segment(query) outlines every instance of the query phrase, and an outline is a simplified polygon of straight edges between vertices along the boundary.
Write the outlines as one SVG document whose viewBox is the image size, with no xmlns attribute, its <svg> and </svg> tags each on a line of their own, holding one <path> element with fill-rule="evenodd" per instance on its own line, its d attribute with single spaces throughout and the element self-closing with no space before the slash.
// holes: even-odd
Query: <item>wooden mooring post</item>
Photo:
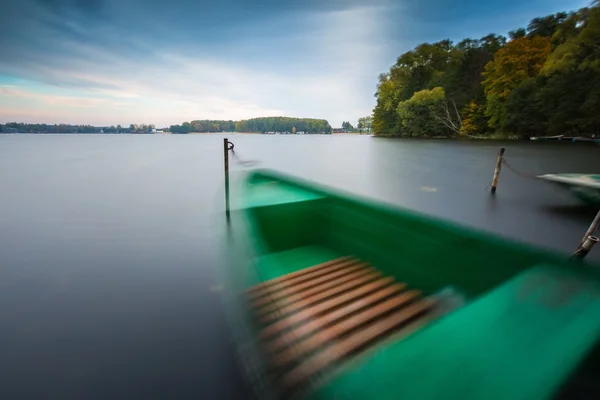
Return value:
<svg viewBox="0 0 600 400">
<path fill-rule="evenodd" d="M 593 236 L 588 236 L 571 257 L 571 259 L 576 259 L 580 260 L 584 258 L 598 241 L 600 241 L 597 237 Z"/>
<path fill-rule="evenodd" d="M 600 211 L 599 211 L 590 225 L 583 238 L 575 252 L 571 258 L 579 259 L 583 259 L 589 252 L 592 248 L 599 240 L 594 234 L 598 229 L 600 225 Z"/>
<path fill-rule="evenodd" d="M 590 236 L 594 235 L 600 225 L 600 211 L 598 211 L 598 212 L 594 219 L 590 225 L 583 238 L 582 237 L 581 246 L 585 240 Z"/>
<path fill-rule="evenodd" d="M 498 182 L 499 177 L 502 165 L 503 157 L 505 150 L 505 148 L 501 148 L 499 151 L 497 158 L 495 169 L 491 185 L 491 194 L 495 194 L 497 188 Z"/>
<path fill-rule="evenodd" d="M 224 138 L 223 142 L 224 148 L 223 146 L 224 156 L 224 164 L 225 186 L 225 202 L 226 216 L 229 220 L 230 214 L 230 204 L 229 181 L 229 142 L 227 138 Z"/>
</svg>

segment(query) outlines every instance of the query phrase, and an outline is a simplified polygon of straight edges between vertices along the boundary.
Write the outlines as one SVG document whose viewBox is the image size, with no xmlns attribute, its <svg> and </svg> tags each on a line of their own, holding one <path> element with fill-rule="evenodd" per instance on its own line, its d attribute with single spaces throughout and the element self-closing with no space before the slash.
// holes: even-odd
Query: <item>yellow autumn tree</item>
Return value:
<svg viewBox="0 0 600 400">
<path fill-rule="evenodd" d="M 550 37 L 535 36 L 533 37 L 524 37 L 513 40 L 496 53 L 492 61 L 487 64 L 482 75 L 484 79 L 482 83 L 487 100 L 486 115 L 490 118 L 489 123 L 492 128 L 501 128 L 506 120 L 506 101 L 513 90 L 526 79 L 537 76 L 552 50 L 552 44 Z"/>
<path fill-rule="evenodd" d="M 464 107 L 463 112 L 462 127 L 461 125 L 460 131 L 462 135 L 470 136 L 475 135 L 480 135 L 486 132 L 488 128 L 488 119 L 485 114 L 485 105 L 478 104 L 474 99 Z"/>
</svg>

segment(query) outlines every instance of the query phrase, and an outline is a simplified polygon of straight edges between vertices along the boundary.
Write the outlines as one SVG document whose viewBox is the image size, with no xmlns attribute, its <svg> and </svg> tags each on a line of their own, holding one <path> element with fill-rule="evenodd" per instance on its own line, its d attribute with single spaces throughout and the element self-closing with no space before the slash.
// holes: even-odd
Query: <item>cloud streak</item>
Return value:
<svg viewBox="0 0 600 400">
<path fill-rule="evenodd" d="M 236 119 L 272 115 L 326 118 L 334 125 L 369 114 L 374 104 L 373 95 L 378 74 L 387 69 L 397 55 L 421 41 L 463 35 L 464 21 L 475 20 L 473 14 L 456 15 L 444 23 L 441 11 L 449 6 L 445 0 L 428 0 L 431 4 L 377 0 L 365 6 L 359 1 L 321 1 L 313 0 L 293 2 L 270 0 L 251 2 L 232 0 L 226 2 L 113 0 L 9 0 L 0 17 L 0 46 L 6 57 L 0 58 L 0 77 L 20 78 L 19 87 L 0 90 L 0 118 L 6 121 L 30 115 L 30 121 L 107 124 L 152 123 L 162 126 L 193 119 Z M 524 13 L 522 2 L 510 0 L 502 4 L 492 3 L 514 18 Z M 480 28 L 486 34 L 494 19 L 489 18 Z M 463 0 L 464 5 L 472 4 L 472 0 Z"/>
</svg>

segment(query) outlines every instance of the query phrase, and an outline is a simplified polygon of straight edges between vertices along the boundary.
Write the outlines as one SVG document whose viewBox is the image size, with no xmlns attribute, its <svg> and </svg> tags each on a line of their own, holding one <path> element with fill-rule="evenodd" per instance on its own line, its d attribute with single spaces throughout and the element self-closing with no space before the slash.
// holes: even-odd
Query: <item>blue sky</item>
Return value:
<svg viewBox="0 0 600 400">
<path fill-rule="evenodd" d="M 489 33 L 505 34 L 509 30 L 526 26 L 531 18 L 588 5 L 589 1 L 525 0 L 407 0 L 401 1 L 307 0 L 301 1 L 254 0 L 225 0 L 208 2 L 200 0 L 3 0 L 0 17 L 0 122 L 15 121 L 104 125 L 155 124 L 160 127 L 195 119 L 236 119 L 280 115 L 328 119 L 333 126 L 370 114 L 375 102 L 374 95 L 378 74 L 386 71 L 400 54 L 423 42 L 449 38 L 456 41 L 466 37 L 478 38 Z"/>
</svg>

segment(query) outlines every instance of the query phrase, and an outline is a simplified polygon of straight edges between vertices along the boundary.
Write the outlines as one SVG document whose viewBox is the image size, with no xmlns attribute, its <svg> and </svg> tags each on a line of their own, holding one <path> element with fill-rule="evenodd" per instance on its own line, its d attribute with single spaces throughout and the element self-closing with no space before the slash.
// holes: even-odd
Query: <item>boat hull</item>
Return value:
<svg viewBox="0 0 600 400">
<path fill-rule="evenodd" d="M 600 175 L 596 174 L 549 174 L 538 176 L 538 178 L 555 184 L 569 191 L 574 196 L 584 203 L 597 206 L 600 205 Z"/>
<path fill-rule="evenodd" d="M 316 400 L 333 398 L 353 400 L 368 398 L 386 399 L 407 398 L 421 400 L 437 398 L 542 399 L 553 397 L 600 340 L 600 274 L 589 264 L 568 262 L 568 256 L 518 243 L 409 211 L 390 207 L 270 171 L 257 171 L 241 182 L 239 202 L 232 211 L 224 246 L 221 291 L 246 375 L 259 398 L 307 397 Z M 403 307 L 413 304 L 437 307 L 414 327 L 415 319 Z M 394 284 L 418 304 L 388 296 L 380 290 L 393 290 Z M 362 263 L 345 271 L 338 263 L 348 255 Z M 273 287 L 274 298 L 255 294 Z M 586 370 L 584 376 L 597 376 L 600 372 Z M 332 270 L 319 273 L 324 265 Z"/>
</svg>

